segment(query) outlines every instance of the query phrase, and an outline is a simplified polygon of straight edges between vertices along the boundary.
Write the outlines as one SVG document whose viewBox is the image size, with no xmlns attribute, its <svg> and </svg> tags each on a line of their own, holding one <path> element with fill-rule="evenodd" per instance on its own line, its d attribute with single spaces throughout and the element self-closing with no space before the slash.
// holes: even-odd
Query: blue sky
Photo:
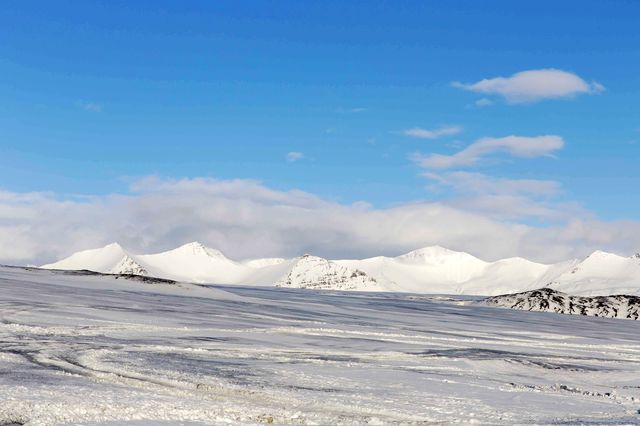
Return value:
<svg viewBox="0 0 640 426">
<path fill-rule="evenodd" d="M 456 1 L 448 2 L 235 2 L 5 1 L 0 16 L 0 188 L 14 194 L 48 191 L 60 200 L 131 193 L 130 184 L 150 175 L 167 178 L 253 179 L 276 191 L 298 189 L 344 205 L 362 200 L 379 209 L 412 203 L 458 200 L 467 196 L 466 182 L 442 184 L 448 173 L 463 172 L 498 182 L 553 181 L 554 191 L 523 191 L 537 205 L 553 210 L 580 209 L 583 216 L 605 221 L 636 220 L 640 201 L 639 180 L 640 129 L 637 102 L 640 91 L 640 32 L 637 25 L 640 3 L 595 1 L 565 2 Z M 481 93 L 452 83 L 472 84 L 525 71 L 559 69 L 580 78 L 590 89 L 561 96 L 516 103 L 499 93 Z M 417 160 L 434 154 L 453 155 L 482 138 L 501 138 L 511 135 L 526 137 L 557 135 L 564 146 L 538 155 L 520 156 L 498 149 L 463 167 L 429 170 Z M 458 131 L 435 138 L 410 137 L 405 132 L 410 129 L 435 130 L 454 127 Z M 533 214 L 507 218 L 523 224 L 554 223 L 555 215 Z M 478 198 L 496 194 L 487 189 L 472 194 Z"/>
</svg>

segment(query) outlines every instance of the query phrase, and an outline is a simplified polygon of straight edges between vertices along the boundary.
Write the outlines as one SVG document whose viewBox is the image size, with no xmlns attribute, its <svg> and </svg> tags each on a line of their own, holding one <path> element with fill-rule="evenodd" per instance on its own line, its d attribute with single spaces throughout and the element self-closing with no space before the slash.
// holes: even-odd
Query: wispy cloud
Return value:
<svg viewBox="0 0 640 426">
<path fill-rule="evenodd" d="M 287 152 L 286 158 L 288 162 L 295 162 L 305 158 L 305 157 L 304 153 L 296 151 L 292 151 L 288 153 Z"/>
<path fill-rule="evenodd" d="M 552 68 L 548 69 L 529 70 L 516 73 L 509 77 L 499 77 L 484 79 L 474 83 L 466 83 L 456 82 L 452 83 L 454 87 L 478 93 L 502 96 L 507 102 L 512 104 L 537 102 L 546 99 L 572 98 L 577 95 L 598 93 L 605 90 L 604 86 L 597 82 L 593 81 L 589 83 L 574 73 Z"/>
<path fill-rule="evenodd" d="M 81 100 L 76 103 L 78 107 L 79 107 L 84 110 L 94 112 L 103 112 L 103 105 L 95 102 L 93 102 L 83 101 Z"/>
<path fill-rule="evenodd" d="M 439 185 L 451 187 L 458 192 L 470 194 L 490 194 L 529 195 L 549 197 L 557 195 L 560 191 L 560 185 L 557 181 L 532 179 L 512 179 L 498 178 L 475 172 L 458 171 L 442 173 L 435 173 L 430 171 L 424 173 L 423 176 L 429 178 Z"/>
<path fill-rule="evenodd" d="M 417 138 L 426 139 L 436 139 L 444 136 L 448 136 L 457 134 L 462 131 L 462 126 L 446 126 L 431 130 L 418 127 L 413 128 L 404 130 L 400 132 L 406 136 Z"/>
<path fill-rule="evenodd" d="M 565 218 L 569 214 L 582 211 L 577 206 L 563 204 L 560 209 L 554 199 L 561 193 L 561 186 L 559 182 L 550 180 L 505 178 L 490 176 L 482 173 L 461 171 L 445 172 L 427 171 L 422 175 L 430 181 L 428 189 L 433 192 L 444 192 L 451 194 L 447 200 L 449 204 L 466 210 L 480 212 L 490 217 L 509 220 L 516 220 L 526 218 L 533 218 L 546 220 L 550 219 Z"/>
<path fill-rule="evenodd" d="M 492 105 L 494 102 L 491 100 L 487 98 L 483 98 L 476 100 L 475 103 L 474 103 L 476 107 L 483 107 Z"/>
<path fill-rule="evenodd" d="M 499 152 L 505 152 L 515 157 L 531 158 L 548 155 L 564 146 L 564 141 L 560 136 L 550 135 L 531 137 L 512 135 L 500 138 L 483 138 L 479 139 L 464 149 L 452 155 L 431 154 L 427 155 L 419 154 L 415 154 L 411 157 L 416 163 L 422 167 L 429 169 L 448 169 L 456 167 L 465 167 L 473 165 L 483 158 L 491 154 Z"/>
<path fill-rule="evenodd" d="M 336 110 L 337 113 L 344 114 L 350 114 L 361 113 L 367 111 L 367 107 L 361 107 L 343 108 L 341 107 Z"/>
</svg>

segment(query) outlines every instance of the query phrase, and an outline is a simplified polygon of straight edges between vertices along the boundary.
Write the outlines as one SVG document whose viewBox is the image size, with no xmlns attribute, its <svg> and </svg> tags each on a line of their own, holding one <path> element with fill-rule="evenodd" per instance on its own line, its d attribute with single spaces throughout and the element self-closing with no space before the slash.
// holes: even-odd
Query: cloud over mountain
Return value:
<svg viewBox="0 0 640 426">
<path fill-rule="evenodd" d="M 115 240 L 137 252 L 168 249 L 190 240 L 200 240 L 227 253 L 233 258 L 268 256 L 294 256 L 307 252 L 330 258 L 355 257 L 383 254 L 397 254 L 428 245 L 438 244 L 493 259 L 518 255 L 541 261 L 554 261 L 585 254 L 597 248 L 632 253 L 640 244 L 640 224 L 636 221 L 602 222 L 588 215 L 558 214 L 552 226 L 530 226 L 517 214 L 505 219 L 484 210 L 449 201 L 408 203 L 385 208 L 376 208 L 364 203 L 342 204 L 300 190 L 278 191 L 252 180 L 220 180 L 204 178 L 170 180 L 151 177 L 134 182 L 129 193 L 61 200 L 53 194 L 0 192 L 0 241 L 8 242 L 0 247 L 0 263 L 43 263 L 66 256 L 75 251 L 106 244 Z"/>
</svg>

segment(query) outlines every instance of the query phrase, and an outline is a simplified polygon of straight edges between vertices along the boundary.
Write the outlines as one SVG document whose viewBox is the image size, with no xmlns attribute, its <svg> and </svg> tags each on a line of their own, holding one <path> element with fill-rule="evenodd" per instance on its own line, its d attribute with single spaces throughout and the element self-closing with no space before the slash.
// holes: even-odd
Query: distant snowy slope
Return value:
<svg viewBox="0 0 640 426">
<path fill-rule="evenodd" d="M 361 260 L 343 260 L 335 262 L 353 268 L 357 268 L 378 279 L 384 288 L 391 291 L 402 291 L 424 293 L 485 295 L 494 295 L 521 290 L 539 288 L 539 281 L 554 278 L 574 263 L 558 265 L 548 265 L 537 263 L 521 258 L 512 258 L 491 262 L 486 262 L 466 253 L 453 251 L 437 246 L 419 249 L 397 257 L 377 257 Z"/>
<path fill-rule="evenodd" d="M 361 270 L 380 281 L 381 285 L 388 290 L 395 290 L 413 292 L 423 292 L 428 291 L 434 293 L 454 293 L 458 284 L 464 282 L 481 273 L 487 263 L 466 253 L 458 252 L 436 246 L 419 249 L 394 258 L 380 256 L 362 260 L 340 260 L 335 263 Z"/>
<path fill-rule="evenodd" d="M 273 266 L 281 264 L 287 262 L 287 259 L 281 258 L 261 258 L 257 259 L 253 259 L 242 262 L 243 264 L 252 268 L 261 268 L 269 266 Z"/>
<path fill-rule="evenodd" d="M 626 294 L 640 295 L 640 255 L 625 257 L 597 250 L 581 262 L 570 268 L 550 281 L 549 287 L 569 294 L 586 296 L 597 295 Z"/>
<path fill-rule="evenodd" d="M 101 248 L 81 251 L 55 263 L 43 265 L 42 268 L 49 269 L 76 270 L 86 269 L 97 272 L 119 274 L 117 273 L 130 274 L 146 275 L 147 271 L 130 255 L 117 243 L 113 243 Z"/>
<path fill-rule="evenodd" d="M 137 256 L 137 260 L 153 275 L 184 281 L 190 281 L 198 283 L 210 283 L 231 284 L 241 282 L 243 277 L 248 274 L 249 267 L 228 259 L 222 252 L 208 247 L 198 242 L 192 242 L 171 250 L 155 254 Z"/>
<path fill-rule="evenodd" d="M 496 296 L 485 299 L 483 303 L 492 306 L 523 310 L 562 313 L 562 314 L 583 315 L 637 320 L 640 316 L 640 297 L 635 296 L 621 295 L 587 297 L 573 296 L 548 288 L 543 288 L 532 291 Z"/>
</svg>

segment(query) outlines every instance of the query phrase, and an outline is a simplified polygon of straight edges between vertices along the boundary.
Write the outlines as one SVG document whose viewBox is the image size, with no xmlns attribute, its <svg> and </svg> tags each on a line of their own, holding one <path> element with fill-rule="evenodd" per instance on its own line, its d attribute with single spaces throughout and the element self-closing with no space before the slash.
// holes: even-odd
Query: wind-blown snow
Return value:
<svg viewBox="0 0 640 426">
<path fill-rule="evenodd" d="M 100 249 L 84 251 L 43 267 L 53 269 L 86 269 L 106 273 L 133 273 L 199 283 L 208 283 L 271 286 L 275 284 L 290 287 L 369 291 L 395 291 L 434 294 L 494 295 L 525 291 L 546 287 L 576 295 L 590 296 L 595 295 L 628 294 L 640 295 L 640 257 L 625 257 L 597 251 L 582 261 L 574 260 L 548 265 L 537 263 L 519 257 L 487 262 L 468 254 L 439 247 L 427 247 L 396 257 L 377 257 L 360 260 L 329 260 L 313 256 L 291 259 L 271 258 L 236 261 L 229 259 L 221 252 L 196 242 L 162 253 L 147 255 L 134 255 L 125 251 L 115 243 Z"/>
<path fill-rule="evenodd" d="M 0 424 L 22 423 L 38 425 L 141 421 L 146 424 L 187 422 L 253 424 L 386 424 L 476 422 L 483 424 L 608 423 L 637 423 L 640 404 L 640 335 L 637 322 L 490 308 L 471 303 L 474 299 L 391 293 L 318 291 L 281 288 L 218 287 L 131 280 L 123 277 L 1 267 L 0 280 Z"/>
</svg>

